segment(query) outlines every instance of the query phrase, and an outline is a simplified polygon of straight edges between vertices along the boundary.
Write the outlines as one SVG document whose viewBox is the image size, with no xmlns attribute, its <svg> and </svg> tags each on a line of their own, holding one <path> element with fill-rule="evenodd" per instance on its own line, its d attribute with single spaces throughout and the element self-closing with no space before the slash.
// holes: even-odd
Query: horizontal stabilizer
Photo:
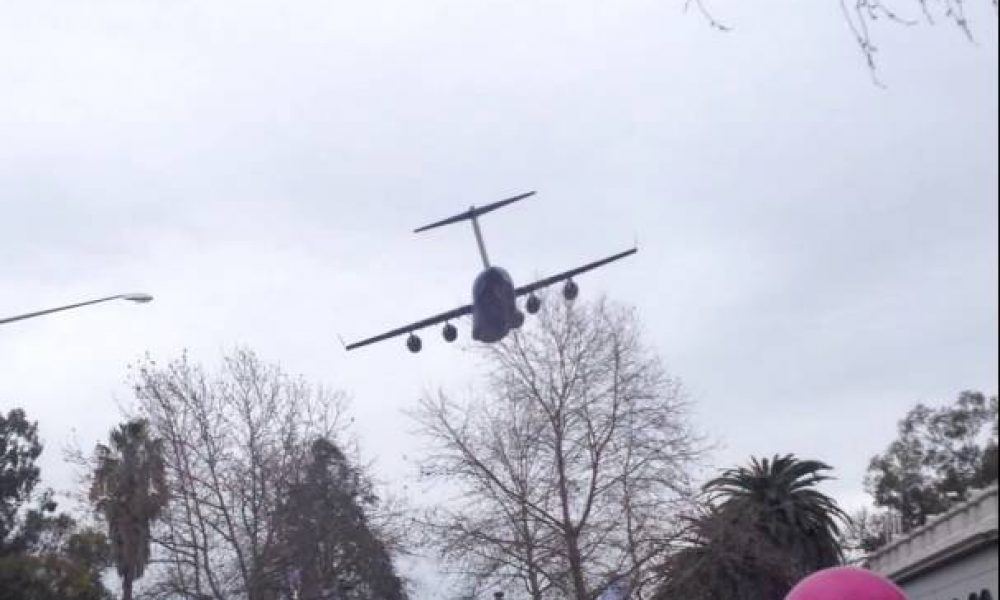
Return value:
<svg viewBox="0 0 1000 600">
<path fill-rule="evenodd" d="M 428 225 L 419 228 L 413 231 L 416 233 L 470 219 L 492 211 L 512 203 L 534 195 L 536 191 L 532 191 L 516 196 L 495 202 L 491 204 L 481 207 L 473 207 L 462 213 Z"/>
</svg>

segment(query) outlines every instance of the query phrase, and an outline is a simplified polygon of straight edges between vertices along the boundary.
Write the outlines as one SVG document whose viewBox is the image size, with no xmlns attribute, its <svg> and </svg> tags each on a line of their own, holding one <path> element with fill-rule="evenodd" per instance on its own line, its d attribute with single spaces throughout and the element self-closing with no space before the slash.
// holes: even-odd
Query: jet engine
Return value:
<svg viewBox="0 0 1000 600">
<path fill-rule="evenodd" d="M 568 301 L 572 301 L 577 297 L 579 292 L 579 288 L 577 284 L 570 279 L 566 281 L 562 291 L 564 298 Z"/>
<path fill-rule="evenodd" d="M 422 342 L 420 338 L 415 334 L 411 333 L 408 337 L 406 341 L 406 345 L 409 350 L 413 353 L 418 353 L 422 348 Z"/>
<path fill-rule="evenodd" d="M 526 309 L 529 314 L 535 314 L 539 311 L 541 306 L 541 299 L 532 292 L 527 298 L 526 303 Z"/>
<path fill-rule="evenodd" d="M 443 329 L 442 334 L 445 341 L 450 343 L 455 341 L 457 338 L 457 330 L 455 326 L 449 323 L 446 323 Z"/>
</svg>

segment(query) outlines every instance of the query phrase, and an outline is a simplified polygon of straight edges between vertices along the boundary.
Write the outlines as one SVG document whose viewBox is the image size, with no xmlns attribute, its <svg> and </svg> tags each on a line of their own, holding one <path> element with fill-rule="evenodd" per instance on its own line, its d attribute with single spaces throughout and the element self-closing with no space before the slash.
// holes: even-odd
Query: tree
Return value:
<svg viewBox="0 0 1000 600">
<path fill-rule="evenodd" d="M 882 0 L 840 0 L 840 8 L 845 21 L 877 84 L 877 57 L 879 48 L 876 42 L 878 25 L 885 23 L 901 26 L 915 26 L 923 22 L 932 25 L 942 20 L 949 21 L 960 30 L 969 41 L 975 41 L 975 36 L 967 13 L 965 0 L 912 0 L 897 2 Z M 684 10 L 695 9 L 712 27 L 721 31 L 727 31 L 731 28 L 715 18 L 703 0 L 684 0 Z M 989 0 L 995 11 L 998 5 L 996 0 Z M 987 4 L 986 0 L 982 0 L 982 5 Z"/>
<path fill-rule="evenodd" d="M 107 594 L 99 578 L 106 564 L 101 555 L 103 536 L 90 530 L 78 529 L 76 521 L 67 515 L 59 513 L 51 491 L 35 492 L 41 474 L 36 462 L 44 448 L 38 438 L 38 424 L 28 420 L 23 409 L 13 409 L 5 416 L 0 413 L 0 600 L 102 600 Z"/>
<path fill-rule="evenodd" d="M 19 532 L 17 526 L 20 508 L 30 500 L 40 477 L 40 468 L 35 464 L 43 449 L 38 437 L 37 424 L 28 421 L 23 409 L 12 409 L 5 416 L 0 412 L 0 555 L 6 550 L 24 547 L 23 531 Z"/>
<path fill-rule="evenodd" d="M 876 42 L 878 25 L 885 23 L 902 26 L 915 26 L 923 22 L 932 25 L 942 20 L 949 21 L 960 30 L 969 41 L 975 41 L 975 36 L 967 13 L 965 0 L 906 0 L 898 2 L 887 0 L 839 0 L 841 11 L 845 21 L 877 83 L 877 64 L 878 46 Z M 701 15 L 712 27 L 721 31 L 727 31 L 731 28 L 715 18 L 703 0 L 684 0 L 685 11 L 693 9 Z M 995 12 L 999 0 L 989 0 Z M 983 5 L 987 5 L 987 0 L 982 0 Z"/>
<path fill-rule="evenodd" d="M 160 514 L 167 501 L 167 495 L 161 441 L 150 438 L 148 424 L 144 419 L 135 419 L 121 425 L 109 434 L 110 445 L 98 444 L 95 453 L 96 466 L 89 498 L 107 523 L 114 564 L 122 583 L 123 600 L 132 600 L 134 581 L 141 578 L 150 559 L 151 531 L 152 523 Z"/>
<path fill-rule="evenodd" d="M 29 552 L 8 553 L 0 557 L 0 600 L 111 600 L 111 596 L 101 582 L 101 575 L 109 563 L 109 552 L 106 538 L 99 532 L 88 529 L 77 530 L 75 522 L 65 515 L 60 515 L 59 521 L 62 526 L 46 535 L 47 541 L 43 548 L 36 548 Z"/>
<path fill-rule="evenodd" d="M 689 499 L 689 470 L 703 449 L 687 423 L 686 405 L 677 382 L 667 375 L 658 359 L 641 341 L 639 322 L 633 312 L 601 300 L 592 304 L 553 303 L 544 305 L 536 323 L 483 350 L 490 370 L 483 396 L 460 404 L 443 395 L 424 397 L 415 416 L 433 449 L 420 468 L 432 481 L 444 481 L 458 496 L 420 521 L 427 538 L 451 564 L 470 577 L 470 594 L 479 594 L 485 586 L 496 584 L 534 600 L 551 598 L 593 600 L 613 583 L 624 584 L 635 598 L 643 598 L 653 573 L 651 565 L 671 547 L 675 533 L 671 518 Z"/>
<path fill-rule="evenodd" d="M 899 514 L 905 531 L 924 524 L 928 516 L 945 511 L 953 502 L 965 499 L 972 488 L 983 487 L 997 480 L 997 397 L 988 398 L 980 392 L 965 391 L 960 393 L 954 405 L 936 408 L 917 403 L 898 424 L 898 436 L 883 453 L 871 459 L 865 479 L 865 487 L 877 505 L 891 509 Z"/>
<path fill-rule="evenodd" d="M 702 506 L 695 514 L 684 519 L 687 524 L 681 541 L 682 547 L 664 560 L 661 566 L 661 584 L 654 596 L 654 600 L 780 600 L 797 579 L 799 574 L 794 563 L 783 550 L 760 529 L 746 524 L 710 506 Z"/>
<path fill-rule="evenodd" d="M 107 596 L 103 592 L 102 588 L 94 584 L 91 574 L 84 568 L 58 555 L 11 554 L 0 558 L 0 600 L 106 600 Z"/>
<path fill-rule="evenodd" d="M 816 460 L 800 460 L 790 454 L 761 460 L 753 456 L 750 466 L 726 470 L 722 475 L 706 483 L 704 487 L 711 502 L 716 503 L 726 515 L 754 525 L 776 544 L 795 558 L 805 573 L 839 564 L 843 558 L 838 541 L 841 523 L 847 521 L 847 516 L 831 497 L 814 489 L 816 485 L 831 478 L 821 473 L 832 468 Z"/>
<path fill-rule="evenodd" d="M 148 358 L 132 371 L 139 416 L 147 419 L 154 434 L 162 440 L 165 478 L 172 497 L 154 530 L 156 572 L 147 593 L 152 597 L 174 598 L 272 600 L 283 597 L 296 573 L 287 561 L 289 553 L 305 552 L 292 541 L 288 501 L 305 496 L 303 488 L 313 457 L 313 442 L 338 440 L 344 429 L 344 396 L 285 373 L 278 365 L 265 363 L 250 350 L 238 349 L 225 358 L 219 372 L 210 374 L 184 356 L 163 366 Z M 342 543 L 357 543 L 357 539 L 344 539 Z M 329 564 L 316 566 L 322 572 Z"/>
<path fill-rule="evenodd" d="M 752 457 L 750 466 L 728 469 L 704 485 L 707 504 L 698 517 L 691 519 L 686 546 L 665 563 L 663 584 L 656 597 L 666 599 L 677 597 L 699 600 L 733 599 L 742 600 L 773 600 L 783 597 L 799 579 L 811 572 L 842 563 L 843 557 L 839 543 L 841 525 L 849 520 L 832 498 L 816 490 L 814 486 L 830 478 L 820 473 L 831 468 L 819 461 L 797 459 L 792 454 L 759 460 Z"/>
<path fill-rule="evenodd" d="M 873 511 L 866 508 L 862 508 L 851 513 L 850 518 L 842 534 L 840 545 L 848 558 L 848 562 L 861 562 L 871 553 L 888 542 L 893 534 L 899 531 L 898 520 L 890 513 L 886 511 Z"/>
<path fill-rule="evenodd" d="M 401 580 L 395 573 L 386 545 L 374 529 L 366 511 L 377 503 L 371 484 L 361 471 L 350 463 L 342 451 L 331 440 L 319 439 L 312 443 L 310 458 L 301 479 L 292 483 L 287 496 L 281 503 L 277 515 L 277 554 L 287 567 L 286 571 L 295 575 L 287 591 L 299 598 L 322 598 L 328 590 L 339 594 L 337 600 L 402 600 L 406 597 Z"/>
<path fill-rule="evenodd" d="M 872 73 L 876 70 L 876 59 L 878 50 L 874 31 L 881 22 L 907 26 L 913 26 L 923 21 L 932 24 L 939 20 L 950 21 L 961 30 L 968 40 L 974 40 L 974 36 L 968 19 L 965 0 L 911 0 L 907 2 L 888 2 L 884 0 L 840 0 L 841 11 Z M 990 0 L 995 11 L 997 7 L 997 0 Z M 906 4 L 905 8 L 900 9 L 899 4 Z"/>
</svg>

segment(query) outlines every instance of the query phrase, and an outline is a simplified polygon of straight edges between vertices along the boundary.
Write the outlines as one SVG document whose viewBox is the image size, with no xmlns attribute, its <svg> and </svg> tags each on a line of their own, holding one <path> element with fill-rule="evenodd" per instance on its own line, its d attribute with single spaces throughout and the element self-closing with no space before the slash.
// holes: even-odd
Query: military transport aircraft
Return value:
<svg viewBox="0 0 1000 600">
<path fill-rule="evenodd" d="M 565 299 L 570 302 L 577 297 L 579 289 L 572 277 L 636 253 L 636 247 L 608 257 L 520 287 L 515 287 L 510 275 L 502 268 L 490 265 L 478 220 L 479 216 L 533 195 L 534 191 L 479 207 L 471 207 L 465 212 L 416 229 L 416 233 L 466 220 L 471 221 L 483 264 L 483 271 L 475 278 L 472 288 L 472 303 L 404 326 L 376 336 L 347 345 L 345 349 L 350 350 L 408 333 L 406 344 L 410 352 L 419 352 L 423 346 L 421 340 L 414 331 L 444 322 L 443 337 L 448 342 L 453 342 L 457 337 L 457 329 L 449 321 L 471 314 L 473 319 L 472 338 L 477 341 L 490 343 L 502 340 L 510 330 L 520 328 L 525 319 L 524 314 L 517 308 L 516 297 L 526 295 L 525 308 L 529 314 L 537 313 L 541 306 L 541 302 L 535 291 L 561 281 L 565 281 L 562 292 Z"/>
</svg>

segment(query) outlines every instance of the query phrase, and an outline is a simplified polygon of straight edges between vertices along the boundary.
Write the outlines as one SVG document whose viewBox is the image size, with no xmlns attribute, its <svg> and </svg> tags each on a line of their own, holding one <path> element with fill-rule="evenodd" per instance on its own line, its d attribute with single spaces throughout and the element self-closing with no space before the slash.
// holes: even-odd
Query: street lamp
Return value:
<svg viewBox="0 0 1000 600">
<path fill-rule="evenodd" d="M 29 318 L 41 316 L 52 313 L 113 300 L 125 300 L 137 303 L 148 303 L 154 299 L 151 295 L 143 293 L 131 293 L 127 294 L 120 294 L 96 299 L 73 304 L 0 319 L 0 325 Z"/>
</svg>

